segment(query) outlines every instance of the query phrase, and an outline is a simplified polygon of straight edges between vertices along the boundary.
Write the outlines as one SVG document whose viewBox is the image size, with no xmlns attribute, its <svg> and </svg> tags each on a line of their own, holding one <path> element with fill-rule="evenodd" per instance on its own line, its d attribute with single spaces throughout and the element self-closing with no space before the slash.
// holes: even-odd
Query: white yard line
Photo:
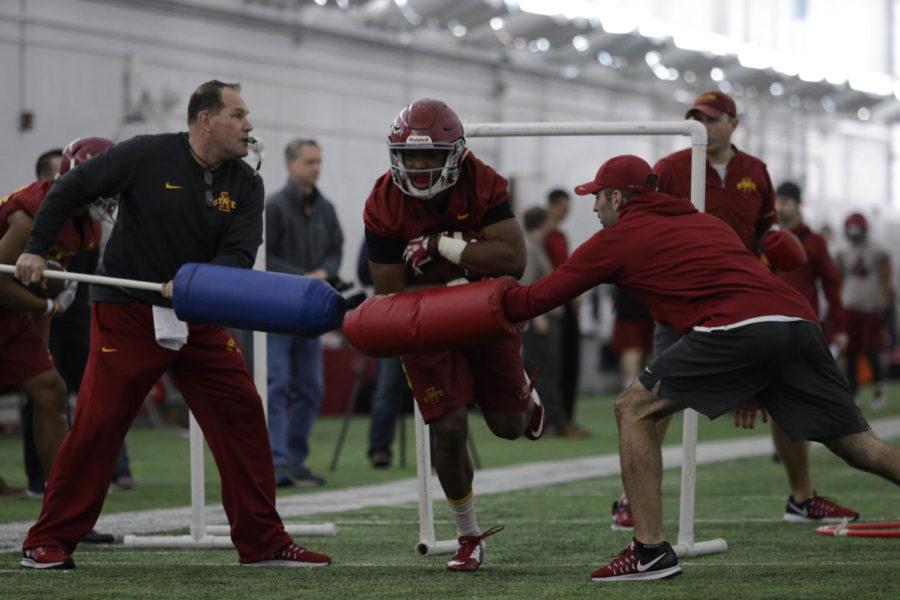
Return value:
<svg viewBox="0 0 900 600">
<path fill-rule="evenodd" d="M 475 485 L 479 495 L 496 494 L 618 474 L 620 470 L 618 454 L 604 455 L 552 461 L 543 461 L 507 467 L 476 470 Z M 341 512 L 373 507 L 394 506 L 417 502 L 418 495 L 415 477 L 387 483 L 352 487 L 338 490 L 283 496 L 278 499 L 278 511 L 284 519 L 309 517 L 316 514 Z M 116 513 L 101 516 L 97 526 L 98 530 L 116 535 L 157 533 L 188 528 L 191 509 L 186 506 L 178 508 Z M 769 454 L 773 450 L 769 434 L 737 440 L 704 442 L 697 445 L 697 465 L 710 464 Z M 31 522 L 0 524 L 0 552 L 18 550 Z M 900 416 L 875 421 L 870 424 L 880 438 L 900 436 Z M 680 446 L 668 446 L 663 449 L 664 468 L 680 467 L 682 455 Z M 211 524 L 227 523 L 221 504 L 207 507 L 207 522 Z M 435 478 L 432 488 L 440 495 L 440 486 Z"/>
</svg>

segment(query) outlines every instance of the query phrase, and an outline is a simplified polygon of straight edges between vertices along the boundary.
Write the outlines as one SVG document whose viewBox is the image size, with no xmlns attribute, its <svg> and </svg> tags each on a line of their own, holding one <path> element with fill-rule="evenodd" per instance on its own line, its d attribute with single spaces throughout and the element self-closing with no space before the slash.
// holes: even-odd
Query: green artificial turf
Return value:
<svg viewBox="0 0 900 600">
<path fill-rule="evenodd" d="M 146 550 L 82 545 L 74 555 L 78 568 L 70 572 L 36 572 L 19 568 L 16 553 L 0 553 L 0 598 L 214 598 L 222 600 L 256 598 L 640 598 L 811 599 L 900 597 L 900 540 L 829 538 L 814 534 L 811 526 L 786 524 L 780 521 L 788 491 L 783 470 L 767 456 L 700 466 L 697 485 L 696 540 L 724 537 L 730 545 L 727 554 L 682 560 L 685 575 L 668 581 L 615 584 L 592 584 L 589 574 L 629 543 L 629 534 L 609 530 L 609 505 L 621 489 L 618 475 L 476 498 L 481 527 L 503 524 L 507 529 L 489 540 L 485 568 L 474 574 L 449 574 L 444 569 L 445 556 L 421 558 L 412 551 L 417 540 L 418 516 L 416 504 L 315 515 L 315 522 L 332 521 L 338 525 L 337 537 L 302 540 L 315 550 L 331 554 L 335 564 L 323 569 L 238 568 L 235 552 L 222 550 Z M 111 492 L 105 512 L 181 506 L 189 504 L 187 440 L 177 428 L 132 430 L 128 442 L 138 489 Z M 579 406 L 579 421 L 595 434 L 586 441 L 550 438 L 535 442 L 500 440 L 491 436 L 478 416 L 472 419 L 474 434 L 485 467 L 615 452 L 616 439 L 611 397 L 584 399 Z M 900 493 L 894 485 L 849 468 L 818 445 L 812 447 L 812 474 L 818 490 L 858 509 L 868 521 L 900 519 Z M 337 473 L 327 471 L 341 419 L 324 417 L 316 424 L 310 467 L 328 478 L 327 490 L 414 476 L 414 456 L 408 456 L 406 469 L 371 470 L 365 458 L 367 419 L 354 418 Z M 21 486 L 21 440 L 15 435 L 0 436 L 0 475 Z M 677 468 L 664 473 L 665 524 L 671 540 L 676 536 L 680 477 Z M 0 498 L 0 523 L 34 519 L 40 506 L 36 500 Z M 724 419 L 713 423 L 702 420 L 700 441 L 766 433 L 736 430 Z M 437 501 L 435 513 L 439 539 L 455 535 L 447 513 Z M 218 497 L 217 476 L 207 460 L 207 500 L 213 503 Z M 869 419 L 900 414 L 900 402 L 890 400 L 888 408 Z M 678 444 L 680 422 L 675 422 L 666 444 Z M 412 425 L 406 431 L 412 452 Z M 278 494 L 309 493 L 288 489 Z M 892 400 L 900 390 L 891 387 Z"/>
<path fill-rule="evenodd" d="M 620 486 L 615 476 L 477 498 L 481 527 L 503 524 L 507 529 L 489 540 L 484 568 L 475 574 L 452 574 L 444 571 L 445 556 L 420 558 L 413 551 L 418 523 L 415 505 L 352 511 L 319 517 L 337 522 L 338 537 L 308 539 L 308 546 L 333 556 L 333 566 L 314 570 L 274 568 L 254 569 L 239 568 L 233 551 L 135 550 L 120 547 L 81 547 L 74 555 L 78 567 L 72 572 L 37 572 L 18 569 L 15 554 L 0 554 L 0 596 L 11 598 L 217 598 L 221 600 L 255 598 L 618 598 L 764 599 L 897 598 L 900 541 L 828 538 L 814 534 L 812 526 L 784 524 L 780 520 L 786 494 L 782 472 L 767 456 L 705 466 L 697 490 L 697 539 L 724 537 L 730 545 L 726 554 L 683 560 L 684 575 L 664 582 L 592 583 L 589 574 L 627 544 L 630 535 L 608 529 L 608 505 Z M 872 519 L 897 518 L 899 492 L 893 485 L 847 468 L 821 448 L 811 454 L 819 487 L 852 503 Z M 676 526 L 679 471 L 666 471 L 663 484 L 667 529 L 673 537 Z M 438 536 L 452 536 L 452 528 L 445 512 L 437 510 Z"/>
</svg>

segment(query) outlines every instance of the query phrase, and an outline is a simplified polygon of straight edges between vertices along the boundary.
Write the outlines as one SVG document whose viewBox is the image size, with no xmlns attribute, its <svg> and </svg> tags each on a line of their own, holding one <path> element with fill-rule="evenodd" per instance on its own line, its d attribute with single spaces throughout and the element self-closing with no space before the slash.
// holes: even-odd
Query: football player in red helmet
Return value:
<svg viewBox="0 0 900 600">
<path fill-rule="evenodd" d="M 893 310 L 894 296 L 890 255 L 886 248 L 870 239 L 868 221 L 862 213 L 854 212 L 845 218 L 844 233 L 849 244 L 837 252 L 836 261 L 842 280 L 842 298 L 846 310 L 848 341 L 845 353 L 846 375 L 852 393 L 856 396 L 859 391 L 858 362 L 861 356 L 865 357 L 871 369 L 872 393 L 870 404 L 874 410 L 881 410 L 886 402 L 885 374 L 881 356 L 885 349 L 887 317 Z"/>
<path fill-rule="evenodd" d="M 364 218 L 372 279 L 377 293 L 384 294 L 444 285 L 462 272 L 487 277 L 505 275 L 520 276 L 525 265 L 524 236 L 509 204 L 507 181 L 466 148 L 463 125 L 454 111 L 440 100 L 421 99 L 404 108 L 391 125 L 389 137 L 390 170 L 378 179 L 365 205 Z M 543 409 L 524 372 L 518 336 L 502 341 L 447 351 L 403 355 L 402 361 L 423 418 L 435 431 L 434 465 L 457 525 L 460 549 L 446 565 L 450 571 L 475 571 L 483 560 L 484 538 L 497 530 L 480 531 L 476 520 L 472 487 L 473 469 L 467 448 L 467 404 L 473 400 L 479 404 L 490 429 L 501 438 L 515 439 L 522 435 L 536 440 L 543 432 Z"/>
<path fill-rule="evenodd" d="M 21 387 L 33 404 L 35 441 L 44 476 L 48 475 L 58 448 L 67 431 L 66 410 L 66 386 L 53 363 L 48 350 L 50 319 L 66 309 L 75 297 L 75 282 L 56 287 L 58 280 L 45 281 L 43 285 L 24 287 L 10 275 L 2 274 L 0 280 L 0 349 L 5 359 L 0 364 L 0 389 Z M 0 263 L 13 265 L 23 251 L 32 227 L 33 220 L 55 179 L 51 178 L 37 181 L 0 199 Z M 47 257 L 64 267 L 75 253 L 96 248 L 100 242 L 101 228 L 93 214 L 83 210 L 65 223 Z M 111 146 L 112 142 L 103 138 L 81 138 L 70 143 L 63 152 L 61 172 L 66 172 Z"/>
<path fill-rule="evenodd" d="M 84 137 L 71 141 L 63 150 L 63 155 L 58 176 L 62 176 L 76 166 L 110 148 L 114 144 L 110 140 L 100 137 Z M 114 223 L 113 213 L 114 215 L 117 198 L 97 198 L 92 204 L 88 205 L 88 212 L 93 220 Z"/>
<path fill-rule="evenodd" d="M 430 200 L 455 185 L 459 178 L 461 163 L 467 152 L 462 123 L 454 111 L 441 101 L 426 99 L 409 104 L 393 121 L 389 138 L 389 145 L 392 181 L 403 193 L 416 198 Z"/>
</svg>

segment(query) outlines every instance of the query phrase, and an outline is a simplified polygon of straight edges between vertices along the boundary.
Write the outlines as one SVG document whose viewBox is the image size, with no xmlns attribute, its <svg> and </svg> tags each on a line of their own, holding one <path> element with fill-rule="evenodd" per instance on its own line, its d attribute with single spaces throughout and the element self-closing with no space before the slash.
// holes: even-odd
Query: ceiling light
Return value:
<svg viewBox="0 0 900 600">
<path fill-rule="evenodd" d="M 575 35 L 571 41 L 573 46 L 577 51 L 582 52 L 587 51 L 590 46 L 590 42 L 585 36 L 581 35 Z"/>
</svg>

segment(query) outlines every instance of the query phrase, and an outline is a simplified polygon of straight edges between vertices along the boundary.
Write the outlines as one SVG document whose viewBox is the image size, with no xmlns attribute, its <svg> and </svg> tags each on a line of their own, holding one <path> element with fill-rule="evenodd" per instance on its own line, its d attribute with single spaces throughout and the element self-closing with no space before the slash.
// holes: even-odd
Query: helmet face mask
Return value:
<svg viewBox="0 0 900 600">
<path fill-rule="evenodd" d="M 461 139 L 451 144 L 431 143 L 424 145 L 419 141 L 415 144 L 405 143 L 389 144 L 392 180 L 405 194 L 422 199 L 430 199 L 453 186 L 457 182 L 459 175 L 459 165 L 465 149 L 465 141 Z M 412 168 L 406 166 L 407 162 L 413 162 L 417 159 L 409 156 L 417 151 L 426 151 L 433 150 L 443 151 L 444 159 L 441 165 L 436 167 Z"/>
<path fill-rule="evenodd" d="M 115 224 L 115 214 L 117 207 L 118 198 L 98 198 L 88 205 L 88 213 L 91 219 L 97 222 L 106 222 L 110 224 Z"/>
<path fill-rule="evenodd" d="M 394 120 L 389 137 L 389 150 L 392 181 L 404 194 L 424 200 L 431 199 L 456 184 L 459 176 L 460 165 L 466 151 L 463 126 L 457 115 L 445 104 L 437 100 L 423 99 L 408 105 Z M 443 160 L 435 160 L 442 156 L 434 151 L 443 153 Z"/>
</svg>

